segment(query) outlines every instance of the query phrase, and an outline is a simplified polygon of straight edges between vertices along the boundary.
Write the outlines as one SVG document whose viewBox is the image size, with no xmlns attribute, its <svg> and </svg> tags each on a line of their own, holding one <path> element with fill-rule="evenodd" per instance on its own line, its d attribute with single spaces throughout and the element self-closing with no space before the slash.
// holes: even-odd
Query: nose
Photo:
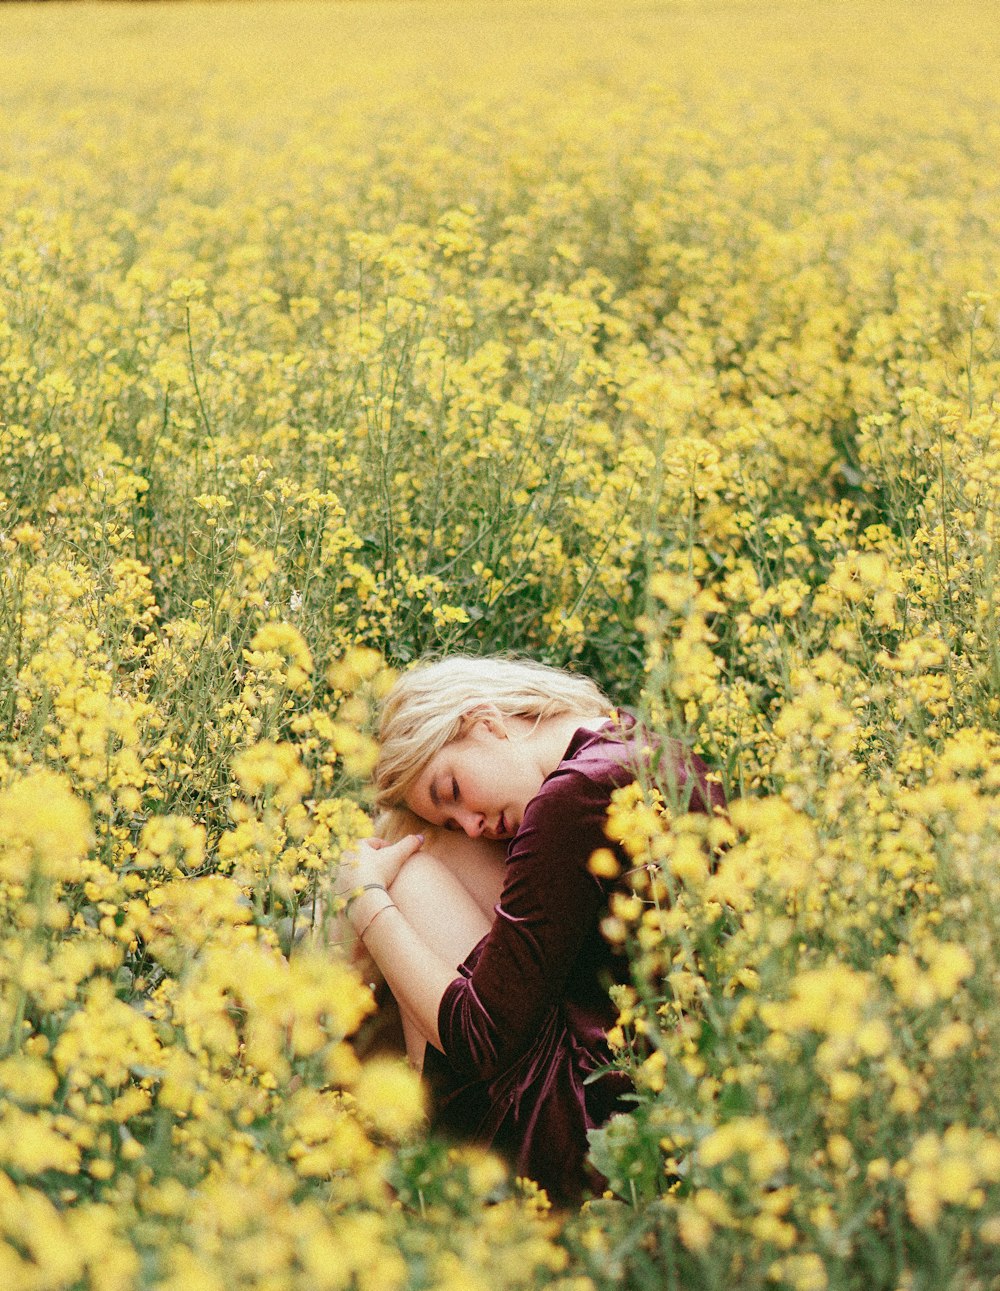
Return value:
<svg viewBox="0 0 1000 1291">
<path fill-rule="evenodd" d="M 456 822 L 463 831 L 471 838 L 479 838 L 485 830 L 485 819 L 482 813 L 466 811 L 457 815 Z"/>
</svg>

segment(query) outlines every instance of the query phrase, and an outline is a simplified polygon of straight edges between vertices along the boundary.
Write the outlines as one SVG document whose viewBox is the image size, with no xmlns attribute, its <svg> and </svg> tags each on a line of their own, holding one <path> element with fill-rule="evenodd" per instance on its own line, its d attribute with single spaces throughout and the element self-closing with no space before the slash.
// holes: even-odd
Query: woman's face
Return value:
<svg viewBox="0 0 1000 1291">
<path fill-rule="evenodd" d="M 511 723 L 487 718 L 473 721 L 465 734 L 440 750 L 423 771 L 407 798 L 407 806 L 430 824 L 463 831 L 472 838 L 509 839 L 517 832 L 529 801 L 538 793 L 546 774 L 537 761 L 530 736 L 512 738 Z"/>
</svg>

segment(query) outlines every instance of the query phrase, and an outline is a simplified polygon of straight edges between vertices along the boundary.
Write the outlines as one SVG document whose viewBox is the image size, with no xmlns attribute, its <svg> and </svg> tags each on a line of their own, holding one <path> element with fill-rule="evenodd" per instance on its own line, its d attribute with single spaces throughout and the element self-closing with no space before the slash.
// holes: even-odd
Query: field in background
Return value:
<svg viewBox="0 0 1000 1291">
<path fill-rule="evenodd" d="M 1000 970 L 997 281 L 1000 34 L 979 3 L 356 3 L 0 6 L 0 1285 L 53 1290 L 605 1287 L 984 1290 L 1000 1286 L 1000 1110 L 996 1090 Z M 616 899 L 604 931 L 629 946 L 636 972 L 612 1039 L 639 1092 L 635 1110 L 593 1139 L 609 1193 L 577 1215 L 559 1215 L 488 1156 L 426 1141 L 416 1081 L 378 1048 L 371 992 L 308 925 L 340 852 L 364 832 L 373 712 L 394 671 L 428 649 L 514 649 L 581 669 L 709 758 L 733 799 L 732 819 L 703 828 L 650 786 L 622 794 L 609 820 L 642 877 Z"/>
</svg>

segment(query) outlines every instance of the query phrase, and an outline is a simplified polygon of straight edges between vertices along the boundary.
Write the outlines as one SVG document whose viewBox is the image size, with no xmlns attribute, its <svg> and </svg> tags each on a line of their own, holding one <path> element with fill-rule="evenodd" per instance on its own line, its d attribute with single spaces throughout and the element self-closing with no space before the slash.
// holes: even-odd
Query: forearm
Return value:
<svg viewBox="0 0 1000 1291">
<path fill-rule="evenodd" d="M 442 1046 L 438 1029 L 438 1012 L 443 993 L 456 976 L 455 969 L 435 954 L 418 935 L 402 913 L 384 891 L 366 892 L 351 903 L 349 919 L 365 948 L 380 970 L 400 1007 L 405 1010 L 426 1040 L 440 1050 Z"/>
</svg>

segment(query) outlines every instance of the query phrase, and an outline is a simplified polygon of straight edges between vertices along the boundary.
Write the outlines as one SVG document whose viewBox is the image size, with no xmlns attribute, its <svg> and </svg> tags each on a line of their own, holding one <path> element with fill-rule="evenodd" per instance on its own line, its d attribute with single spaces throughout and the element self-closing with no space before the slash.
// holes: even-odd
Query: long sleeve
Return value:
<svg viewBox="0 0 1000 1291">
<path fill-rule="evenodd" d="M 589 871 L 586 864 L 595 849 L 609 845 L 603 829 L 610 789 L 576 770 L 559 768 L 530 803 L 508 859 L 507 874 L 495 922 L 470 975 L 457 978 L 446 991 L 439 1010 L 439 1030 L 445 1054 L 454 1067 L 486 1081 L 515 1061 L 533 1042 L 547 1013 L 557 1004 L 586 939 L 593 934 L 606 894 L 601 884 Z M 622 783 L 631 776 L 622 768 Z"/>
</svg>

